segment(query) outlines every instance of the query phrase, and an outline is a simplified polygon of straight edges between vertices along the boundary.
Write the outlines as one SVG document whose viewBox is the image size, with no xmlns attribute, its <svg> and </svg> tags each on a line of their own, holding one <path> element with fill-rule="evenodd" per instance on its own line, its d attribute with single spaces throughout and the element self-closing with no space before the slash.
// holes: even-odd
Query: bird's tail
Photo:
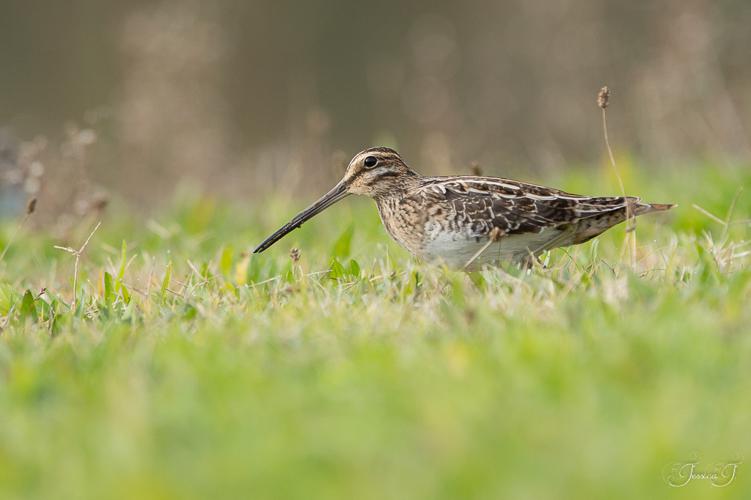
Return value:
<svg viewBox="0 0 751 500">
<path fill-rule="evenodd" d="M 676 204 L 658 204 L 644 203 L 639 201 L 638 198 L 633 199 L 635 202 L 633 206 L 634 214 L 637 216 L 654 212 L 658 212 L 665 211 L 669 210 L 677 206 Z"/>
<path fill-rule="evenodd" d="M 673 204 L 652 204 L 641 202 L 639 198 L 635 197 L 627 197 L 627 203 L 623 203 L 623 198 L 618 199 L 619 205 L 616 209 L 595 215 L 590 218 L 583 219 L 574 238 L 574 243 L 576 244 L 585 242 L 600 234 L 615 225 L 630 219 L 634 217 L 654 212 L 666 211 L 676 206 Z"/>
</svg>

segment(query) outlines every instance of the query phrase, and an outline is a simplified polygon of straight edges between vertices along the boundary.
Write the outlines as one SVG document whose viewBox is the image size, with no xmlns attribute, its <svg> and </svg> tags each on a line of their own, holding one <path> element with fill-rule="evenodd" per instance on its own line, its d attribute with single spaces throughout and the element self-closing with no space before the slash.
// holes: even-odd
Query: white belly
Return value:
<svg viewBox="0 0 751 500">
<path fill-rule="evenodd" d="M 471 261 L 467 269 L 473 270 L 478 269 L 486 265 L 495 265 L 504 261 L 519 261 L 527 258 L 532 254 L 538 254 L 548 248 L 548 244 L 558 239 L 561 234 L 560 229 L 544 229 L 541 233 L 530 233 L 519 235 L 510 235 L 488 245 L 488 238 L 483 238 L 478 242 L 475 238 L 462 233 L 436 232 L 423 248 L 421 257 L 430 261 L 443 261 L 449 266 L 455 268 L 463 268 Z"/>
</svg>

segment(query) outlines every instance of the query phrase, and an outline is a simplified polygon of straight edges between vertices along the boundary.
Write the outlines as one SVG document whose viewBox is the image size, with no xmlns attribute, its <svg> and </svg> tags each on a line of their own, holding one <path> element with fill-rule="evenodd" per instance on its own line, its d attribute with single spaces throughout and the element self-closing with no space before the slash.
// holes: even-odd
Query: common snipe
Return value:
<svg viewBox="0 0 751 500">
<path fill-rule="evenodd" d="M 253 252 L 259 254 L 309 219 L 350 194 L 369 196 L 375 200 L 382 222 L 392 238 L 414 255 L 422 259 L 443 261 L 450 266 L 474 269 L 508 260 L 527 265 L 542 252 L 553 248 L 586 242 L 629 217 L 669 209 L 674 205 L 641 203 L 637 197 L 593 197 L 576 195 L 550 188 L 501 178 L 469 176 L 430 177 L 420 175 L 408 167 L 396 151 L 382 146 L 365 150 L 354 156 L 340 182 L 326 194 L 262 242 Z"/>
</svg>

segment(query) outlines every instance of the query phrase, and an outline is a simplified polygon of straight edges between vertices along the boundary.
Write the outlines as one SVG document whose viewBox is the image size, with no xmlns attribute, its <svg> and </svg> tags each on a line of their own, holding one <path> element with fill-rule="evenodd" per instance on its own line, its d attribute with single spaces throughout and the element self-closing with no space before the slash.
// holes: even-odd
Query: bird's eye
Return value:
<svg viewBox="0 0 751 500">
<path fill-rule="evenodd" d="M 376 166 L 378 162 L 377 158 L 373 156 L 367 156 L 364 160 L 364 166 L 368 168 L 371 168 Z"/>
</svg>

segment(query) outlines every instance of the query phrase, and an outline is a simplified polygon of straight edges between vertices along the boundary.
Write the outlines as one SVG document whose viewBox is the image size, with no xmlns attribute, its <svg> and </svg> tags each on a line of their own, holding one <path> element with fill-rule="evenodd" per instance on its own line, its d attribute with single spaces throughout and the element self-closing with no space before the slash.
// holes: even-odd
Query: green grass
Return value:
<svg viewBox="0 0 751 500">
<path fill-rule="evenodd" d="M 615 229 L 594 243 L 550 254 L 549 268 L 526 273 L 510 268 L 468 275 L 414 262 L 385 236 L 370 201 L 349 200 L 325 213 L 258 258 L 245 252 L 308 200 L 278 200 L 241 206 L 200 197 L 177 198 L 172 208 L 147 221 L 118 208 L 104 220 L 81 260 L 77 308 L 71 312 L 73 257 L 53 245 L 79 246 L 97 221 L 83 219 L 67 242 L 23 229 L 0 265 L 0 407 L 0 496 L 4 498 L 599 498 L 748 498 L 751 494 L 751 416 L 748 403 L 751 392 L 751 271 L 743 242 L 751 239 L 748 223 L 724 227 L 691 206 L 695 202 L 724 220 L 740 186 L 751 186 L 749 169 L 694 168 L 678 172 L 626 171 L 628 189 L 653 201 L 681 203 L 669 216 L 640 219 L 636 269 L 622 255 L 624 229 Z M 681 488 L 670 488 L 663 477 L 671 464 L 696 459 L 704 471 L 719 461 L 743 460 L 732 483 L 723 489 L 698 479 Z M 558 185 L 583 192 L 615 191 L 609 176 L 572 173 L 560 178 Z M 751 193 L 740 192 L 731 215 L 735 222 L 751 218 Z M 5 247 L 16 223 L 10 222 L 0 232 L 0 249 Z M 302 259 L 294 264 L 287 254 L 292 245 L 301 248 Z"/>
</svg>

